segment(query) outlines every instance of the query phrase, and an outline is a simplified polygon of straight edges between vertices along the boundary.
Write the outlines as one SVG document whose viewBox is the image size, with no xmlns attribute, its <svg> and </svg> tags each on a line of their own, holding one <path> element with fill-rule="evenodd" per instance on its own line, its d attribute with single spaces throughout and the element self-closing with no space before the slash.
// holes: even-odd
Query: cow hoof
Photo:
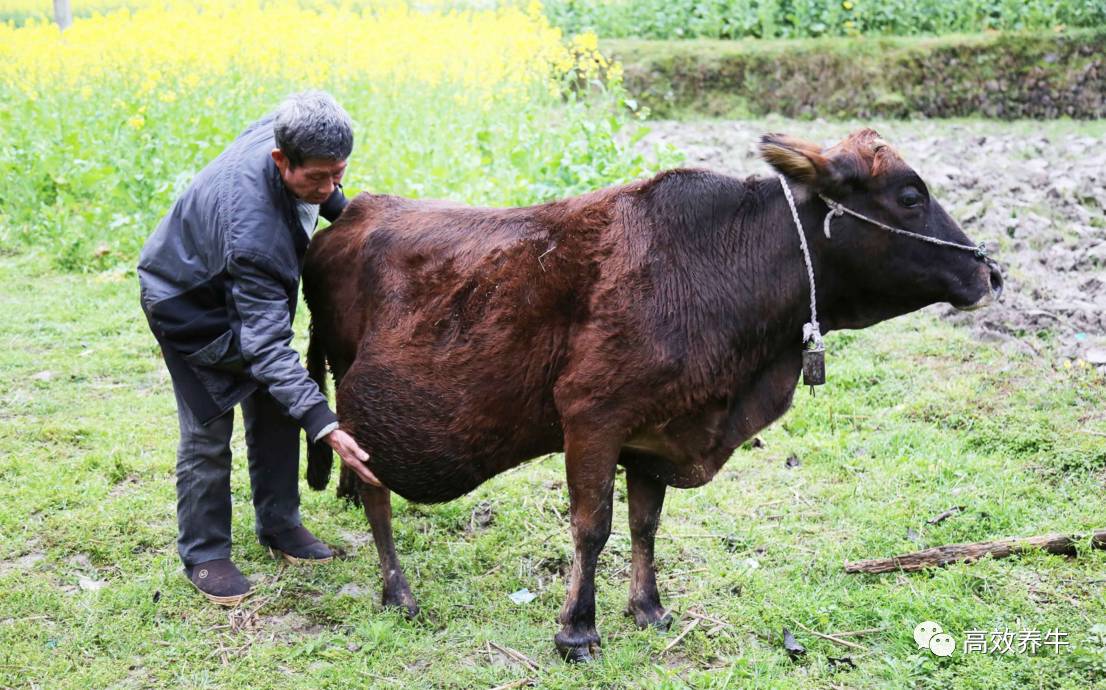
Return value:
<svg viewBox="0 0 1106 690">
<path fill-rule="evenodd" d="M 584 663 L 592 661 L 600 652 L 600 643 L 597 634 L 573 635 L 565 635 L 562 630 L 555 637 L 555 645 L 562 659 L 570 663 Z"/>
<path fill-rule="evenodd" d="M 640 629 L 644 629 L 650 627 L 660 631 L 669 631 L 673 622 L 673 616 L 667 611 L 662 610 L 662 614 L 652 618 L 639 618 L 635 615 L 635 621 Z"/>
<path fill-rule="evenodd" d="M 564 660 L 569 663 L 588 663 L 594 660 L 589 646 L 581 646 L 577 647 L 569 647 L 558 650 Z"/>
<path fill-rule="evenodd" d="M 592 661 L 598 656 L 599 650 L 598 645 L 578 645 L 574 646 L 570 645 L 563 646 L 558 643 L 557 648 L 563 660 L 569 663 L 587 663 Z"/>
<path fill-rule="evenodd" d="M 384 607 L 388 609 L 397 609 L 403 612 L 405 616 L 408 620 L 413 620 L 418 617 L 420 610 L 417 604 L 412 598 L 396 597 L 388 597 L 386 596 L 382 602 Z"/>
<path fill-rule="evenodd" d="M 671 626 L 673 622 L 673 616 L 663 607 L 659 605 L 644 607 L 636 607 L 632 606 L 627 609 L 627 614 L 633 617 L 636 625 L 640 629 L 645 629 L 651 627 L 661 631 L 667 631 Z"/>
</svg>

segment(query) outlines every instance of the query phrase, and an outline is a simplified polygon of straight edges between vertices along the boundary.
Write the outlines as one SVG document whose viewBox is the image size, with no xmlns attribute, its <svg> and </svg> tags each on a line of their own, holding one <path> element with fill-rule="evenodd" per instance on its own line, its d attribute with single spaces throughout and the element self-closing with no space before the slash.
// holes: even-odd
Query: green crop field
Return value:
<svg viewBox="0 0 1106 690">
<path fill-rule="evenodd" d="M 845 0 L 833 3 L 822 0 L 549 0 L 545 4 L 551 19 L 570 33 L 591 30 L 603 37 L 629 37 L 662 39 L 711 38 L 719 39 L 756 38 L 791 38 L 835 36 L 939 34 L 988 31 L 1061 30 L 1066 27 L 1097 27 L 1106 22 L 1106 4 L 1099 0 Z"/>
</svg>

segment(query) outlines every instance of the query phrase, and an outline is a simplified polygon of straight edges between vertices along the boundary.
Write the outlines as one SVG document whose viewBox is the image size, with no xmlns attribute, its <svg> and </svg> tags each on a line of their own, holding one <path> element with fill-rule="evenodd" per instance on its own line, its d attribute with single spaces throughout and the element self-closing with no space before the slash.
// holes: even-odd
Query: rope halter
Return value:
<svg viewBox="0 0 1106 690">
<path fill-rule="evenodd" d="M 819 193 L 819 197 L 830 209 L 825 217 L 823 225 L 824 233 L 827 239 L 831 238 L 830 227 L 831 219 L 847 214 L 893 233 L 910 237 L 933 244 L 952 247 L 971 252 L 978 258 L 982 260 L 987 258 L 986 246 L 982 243 L 976 246 L 960 244 L 916 233 L 888 225 L 846 207 L 837 202 Z M 786 191 L 786 183 L 781 175 L 781 181 Z M 790 202 L 790 194 L 788 189 L 787 195 Z M 793 212 L 795 207 L 791 201 Z"/>
</svg>

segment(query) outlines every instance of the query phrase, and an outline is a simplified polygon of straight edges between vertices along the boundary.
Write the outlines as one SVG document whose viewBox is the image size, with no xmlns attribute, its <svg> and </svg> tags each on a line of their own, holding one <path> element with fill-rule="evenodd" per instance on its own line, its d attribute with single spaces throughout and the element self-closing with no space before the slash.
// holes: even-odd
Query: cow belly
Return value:
<svg viewBox="0 0 1106 690">
<path fill-rule="evenodd" d="M 677 488 L 691 488 L 703 485 L 710 481 L 733 452 L 734 446 L 726 444 L 725 430 L 719 427 L 725 419 L 724 411 L 711 409 L 662 424 L 638 430 L 625 444 L 624 463 L 630 469 L 637 469 L 669 486 Z"/>
<path fill-rule="evenodd" d="M 730 399 L 710 401 L 699 409 L 681 416 L 636 430 L 624 446 L 630 451 L 629 460 L 655 479 L 677 488 L 688 488 L 702 485 L 714 477 L 739 445 L 782 416 L 791 405 L 800 359 L 793 353 L 787 353 L 750 381 L 741 386 L 741 392 Z"/>
<path fill-rule="evenodd" d="M 535 457 L 561 450 L 563 437 L 558 418 L 550 416 L 540 401 L 509 394 L 511 388 L 485 381 L 483 386 L 470 382 L 450 381 L 447 373 L 428 367 L 413 371 L 393 362 L 377 361 L 362 354 L 344 377 L 338 391 L 338 411 L 342 424 L 370 455 L 369 467 L 394 492 L 414 502 L 444 502 L 464 495 L 491 477 Z M 481 399 L 480 392 L 491 394 Z"/>
</svg>

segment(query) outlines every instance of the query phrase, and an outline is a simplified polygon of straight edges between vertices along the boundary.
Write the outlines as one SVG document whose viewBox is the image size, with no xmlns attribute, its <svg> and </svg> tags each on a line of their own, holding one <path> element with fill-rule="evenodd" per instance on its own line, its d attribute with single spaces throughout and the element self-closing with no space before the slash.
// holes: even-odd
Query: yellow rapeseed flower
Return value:
<svg viewBox="0 0 1106 690">
<path fill-rule="evenodd" d="M 75 91 L 104 82 L 125 86 L 134 100 L 145 101 L 154 96 L 167 101 L 234 74 L 238 85 L 246 74 L 258 93 L 265 93 L 266 84 L 281 83 L 281 91 L 353 80 L 394 84 L 414 83 L 459 85 L 478 98 L 538 82 L 560 84 L 565 75 L 578 69 L 588 74 L 607 64 L 598 53 L 598 38 L 590 31 L 567 42 L 542 14 L 540 2 L 532 2 L 524 9 L 514 5 L 485 10 L 418 11 L 397 0 L 332 4 L 305 0 L 166 0 L 162 2 L 131 0 L 126 8 L 77 18 L 63 34 L 46 19 L 31 19 L 22 27 L 0 23 L 0 84 L 19 84 L 24 94 L 62 89 Z M 297 40 L 273 42 L 294 26 Z M 111 5 L 110 0 L 94 0 L 81 8 Z M 0 0 L 9 6 L 30 0 Z"/>
<path fill-rule="evenodd" d="M 598 48 L 598 36 L 593 32 L 589 31 L 578 35 L 574 38 L 574 44 L 582 51 L 596 51 Z"/>
</svg>

